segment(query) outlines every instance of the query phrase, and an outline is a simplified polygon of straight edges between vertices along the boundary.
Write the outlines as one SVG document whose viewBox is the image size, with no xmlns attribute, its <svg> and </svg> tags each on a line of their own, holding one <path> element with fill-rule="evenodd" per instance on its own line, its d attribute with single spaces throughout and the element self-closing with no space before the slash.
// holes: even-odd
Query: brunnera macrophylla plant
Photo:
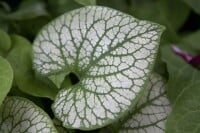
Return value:
<svg viewBox="0 0 200 133">
<path fill-rule="evenodd" d="M 59 89 L 59 91 L 52 106 L 55 117 L 61 121 L 63 126 L 67 128 L 86 130 L 90 130 L 102 127 L 109 124 L 126 115 L 129 109 L 133 108 L 142 94 L 146 85 L 146 81 L 152 69 L 158 46 L 161 34 L 164 29 L 164 27 L 152 22 L 139 20 L 131 16 L 107 7 L 91 6 L 81 8 L 71 11 L 59 17 L 44 27 L 34 41 L 33 50 L 33 60 L 34 68 L 38 73 L 51 79 Z M 66 78 L 72 72 L 79 80 L 76 84 L 64 86 L 62 85 Z"/>
<path fill-rule="evenodd" d="M 114 132 L 124 133 L 135 132 L 141 133 L 145 131 L 149 133 L 163 133 L 164 131 L 165 120 L 171 109 L 168 99 L 166 97 L 165 85 L 165 81 L 158 75 L 154 73 L 147 79 L 147 85 L 141 99 L 134 108 L 130 110 L 126 118 L 123 118 L 123 121 L 119 121 L 117 124 L 117 130 L 114 130 Z M 0 131 L 3 133 L 12 132 L 10 133 L 21 132 L 50 132 L 71 133 L 75 132 L 73 130 L 69 130 L 63 127 L 61 123 L 56 119 L 53 120 L 55 127 L 53 126 L 52 122 L 46 113 L 32 102 L 24 98 L 16 97 L 7 97 L 2 105 L 0 109 Z M 104 132 L 102 129 L 99 133 Z M 113 132 L 112 130 L 108 132 Z"/>
</svg>

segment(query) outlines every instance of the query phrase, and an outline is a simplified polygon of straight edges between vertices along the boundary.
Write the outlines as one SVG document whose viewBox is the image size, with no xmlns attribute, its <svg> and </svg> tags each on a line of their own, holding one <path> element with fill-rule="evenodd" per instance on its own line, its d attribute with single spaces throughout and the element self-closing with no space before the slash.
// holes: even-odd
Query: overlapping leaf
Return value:
<svg viewBox="0 0 200 133">
<path fill-rule="evenodd" d="M 12 85 L 13 77 L 13 71 L 10 65 L 7 61 L 7 60 L 3 58 L 0 55 L 0 105 L 1 105 L 3 101 L 10 89 Z"/>
<path fill-rule="evenodd" d="M 145 82 L 153 64 L 160 36 L 163 30 L 163 27 L 157 24 L 151 22 L 138 20 L 128 15 L 106 7 L 90 6 L 69 12 L 63 15 L 43 28 L 34 42 L 33 52 L 34 60 L 34 68 L 40 73 L 47 76 L 57 75 L 58 76 L 67 73 L 74 72 L 80 80 L 80 82 L 73 86 L 61 90 L 57 96 L 53 105 L 53 110 L 56 117 L 63 122 L 63 126 L 70 128 L 77 128 L 85 130 L 89 130 L 99 128 L 112 122 L 117 118 L 125 114 L 128 109 L 136 102 L 141 91 L 144 86 Z"/>
<path fill-rule="evenodd" d="M 48 16 L 48 13 L 45 8 L 45 4 L 41 1 L 37 0 L 25 0 L 27 1 L 22 1 L 22 3 L 20 3 L 19 9 L 16 11 L 5 16 L 8 19 L 12 20 L 16 20 L 20 21 L 23 20 L 30 19 L 42 16 Z"/>
<path fill-rule="evenodd" d="M 186 88 L 191 85 L 196 83 L 199 82 L 200 78 L 200 73 L 197 69 L 193 67 L 178 56 L 175 55 L 172 51 L 170 47 L 171 46 L 165 46 L 163 47 L 162 48 L 162 59 L 167 63 L 167 67 L 169 74 L 169 78 L 167 86 L 168 96 L 171 103 L 174 103 L 179 94 Z"/>
<path fill-rule="evenodd" d="M 184 2 L 188 4 L 188 6 L 190 6 L 196 13 L 200 14 L 200 1 L 198 0 L 183 0 Z"/>
<path fill-rule="evenodd" d="M 169 113 L 170 113 L 171 109 L 169 101 L 166 96 L 165 86 L 165 82 L 159 75 L 155 74 L 152 74 L 150 78 L 149 82 L 147 86 L 147 91 L 146 89 L 145 93 L 140 101 L 136 107 L 130 115 L 131 116 L 125 123 L 120 130 L 120 133 L 164 133 L 165 129 L 165 122 Z"/>
<path fill-rule="evenodd" d="M 57 132 L 51 120 L 47 114 L 41 109 L 33 103 L 30 101 L 26 99 L 18 97 L 9 97 L 7 98 L 6 98 L 0 109 L 0 132 L 3 133 L 15 133 L 19 132 L 21 133 L 25 132 L 36 133 L 55 133 Z"/>
<path fill-rule="evenodd" d="M 9 35 L 4 31 L 0 29 L 0 55 L 1 53 L 1 52 L 5 52 L 9 50 L 11 46 L 11 41 Z"/>
<path fill-rule="evenodd" d="M 44 77 L 40 77 L 36 75 L 32 69 L 32 59 L 31 55 L 32 49 L 30 42 L 21 36 L 13 35 L 11 38 L 13 45 L 14 45 L 12 49 L 9 53 L 7 57 L 7 58 L 14 70 L 15 79 L 16 83 L 20 90 L 31 95 L 36 96 L 43 97 L 47 97 L 51 99 L 54 99 L 56 94 L 57 94 L 57 90 L 55 86 L 50 86 L 52 85 L 48 82 L 45 82 Z"/>
<path fill-rule="evenodd" d="M 199 44 L 200 40 L 199 35 L 200 37 L 200 30 L 198 30 L 198 31 L 190 33 L 191 34 L 188 34 L 182 38 L 182 42 L 186 51 L 189 53 L 194 54 L 198 54 L 199 49 L 200 51 L 200 46 Z M 182 44 L 181 45 L 182 47 Z"/>
<path fill-rule="evenodd" d="M 199 83 L 195 83 L 186 87 L 179 95 L 177 99 L 174 104 L 172 112 L 167 120 L 166 129 L 166 133 L 198 133 L 200 128 L 199 113 L 200 115 L 200 103 L 199 105 L 200 98 L 199 96 L 200 92 L 200 88 L 199 90 L 200 85 Z"/>
<path fill-rule="evenodd" d="M 131 3 L 129 12 L 139 18 L 154 21 L 161 24 L 165 25 L 170 32 L 173 30 L 174 31 L 178 30 L 184 23 L 186 20 L 189 14 L 189 7 L 181 0 L 165 0 L 159 1 L 143 0 L 137 1 L 139 0 L 132 0 Z"/>
</svg>

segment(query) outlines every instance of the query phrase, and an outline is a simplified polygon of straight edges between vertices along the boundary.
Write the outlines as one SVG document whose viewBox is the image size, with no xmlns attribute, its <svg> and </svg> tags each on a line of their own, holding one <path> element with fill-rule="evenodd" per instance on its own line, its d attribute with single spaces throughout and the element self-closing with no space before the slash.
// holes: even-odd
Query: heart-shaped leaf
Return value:
<svg viewBox="0 0 200 133">
<path fill-rule="evenodd" d="M 13 78 L 13 71 L 10 65 L 7 60 L 6 60 L 0 56 L 0 105 L 1 105 L 3 101 L 10 89 L 12 84 Z"/>
<path fill-rule="evenodd" d="M 112 122 L 126 113 L 130 106 L 133 106 L 137 100 L 141 90 L 144 86 L 145 82 L 152 67 L 156 53 L 160 37 L 164 27 L 154 23 L 146 21 L 141 21 L 121 12 L 109 8 L 96 6 L 88 6 L 67 13 L 61 16 L 43 28 L 34 42 L 33 50 L 34 62 L 34 68 L 40 73 L 47 76 L 51 76 L 54 75 L 59 77 L 64 73 L 68 73 L 72 72 L 79 78 L 79 82 L 77 84 L 67 88 L 62 89 L 57 96 L 52 107 L 56 117 L 63 122 L 63 126 L 70 128 L 78 128 L 84 130 L 89 130 L 99 128 Z"/>
<path fill-rule="evenodd" d="M 163 80 L 160 76 L 156 74 L 152 74 L 151 76 L 144 95 L 136 107 L 131 114 L 131 119 L 129 116 L 129 118 L 125 123 L 120 130 L 120 133 L 136 133 L 134 132 L 141 133 L 164 133 L 165 126 L 165 122 L 168 115 L 171 111 L 171 107 L 169 103 L 169 101 L 166 96 L 165 86 L 165 82 Z"/>
<path fill-rule="evenodd" d="M 3 133 L 24 133 L 22 132 L 31 133 L 55 133 L 57 132 L 51 120 L 47 114 L 41 109 L 33 103 L 27 99 L 19 97 L 10 97 L 6 98 L 0 109 L 0 132 Z"/>
</svg>

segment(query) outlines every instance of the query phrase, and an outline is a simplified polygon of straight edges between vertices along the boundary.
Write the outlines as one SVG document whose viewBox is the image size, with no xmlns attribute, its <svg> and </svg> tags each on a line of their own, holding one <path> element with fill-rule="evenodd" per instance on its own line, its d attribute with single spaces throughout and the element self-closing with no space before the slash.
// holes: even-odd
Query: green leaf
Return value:
<svg viewBox="0 0 200 133">
<path fill-rule="evenodd" d="M 169 29 L 167 30 L 177 30 L 183 25 L 189 14 L 189 10 L 190 11 L 187 5 L 181 0 L 160 0 L 156 1 L 152 0 L 139 0 L 141 1 L 136 0 L 132 0 L 130 7 L 130 13 L 135 16 L 139 18 L 157 22 L 158 23 L 160 23 L 164 25 Z"/>
<path fill-rule="evenodd" d="M 12 84 L 13 78 L 13 71 L 10 65 L 7 61 L 8 60 L 6 60 L 0 56 L 0 105 L 1 105 L 3 101 L 10 89 Z"/>
<path fill-rule="evenodd" d="M 18 10 L 10 14 L 8 14 L 7 18 L 13 20 L 23 20 L 35 18 L 41 16 L 48 16 L 48 12 L 46 11 L 44 3 L 38 0 L 26 0 L 22 2 Z"/>
<path fill-rule="evenodd" d="M 9 50 L 11 46 L 11 41 L 9 35 L 4 31 L 0 29 L 0 51 L 1 51 L 5 52 Z"/>
<path fill-rule="evenodd" d="M 200 97 L 199 98 L 200 90 L 200 83 L 196 83 L 186 87 L 179 95 L 173 107 L 173 110 L 167 120 L 166 129 L 166 133 L 198 133 L 200 124 L 199 118 L 200 114 L 200 103 L 199 105 Z"/>
<path fill-rule="evenodd" d="M 128 117 L 129 119 L 125 121 L 120 130 L 120 133 L 136 133 L 134 132 L 141 133 L 146 133 L 150 132 L 155 133 L 164 133 L 165 127 L 165 122 L 169 113 L 170 113 L 171 109 L 171 107 L 168 100 L 166 96 L 165 86 L 165 82 L 162 78 L 162 77 L 154 73 L 150 76 L 148 84 L 145 93 L 135 108 L 131 112 Z"/>
<path fill-rule="evenodd" d="M 19 34 L 23 36 L 32 40 L 34 37 L 35 39 L 35 37 L 42 27 L 46 24 L 51 20 L 50 17 L 42 16 L 39 17 L 30 19 L 29 19 L 21 21 L 17 21 L 16 23 L 17 27 L 15 28 L 14 26 L 12 30 L 14 30 L 14 32 Z"/>
<path fill-rule="evenodd" d="M 27 99 L 19 97 L 9 97 L 7 98 L 6 98 L 0 109 L 0 132 L 2 133 L 6 133 L 10 132 L 11 133 L 15 133 L 20 132 L 20 133 L 24 132 L 37 133 L 57 133 L 57 132 L 50 118 L 42 109 L 37 106 L 32 102 Z"/>
<path fill-rule="evenodd" d="M 200 14 L 200 1 L 198 0 L 182 0 L 191 7 L 196 13 Z"/>
<path fill-rule="evenodd" d="M 190 112 L 186 114 L 180 119 L 179 120 L 177 124 L 178 131 L 176 132 L 181 133 L 199 133 L 200 125 L 199 126 L 200 122 L 200 110 L 196 110 L 198 111 L 190 111 Z M 189 121 L 189 125 L 188 123 Z"/>
<path fill-rule="evenodd" d="M 35 70 L 43 75 L 48 76 L 65 72 L 68 73 L 74 73 L 79 80 L 77 84 L 61 90 L 56 97 L 55 101 L 52 108 L 56 117 L 62 121 L 64 127 L 69 128 L 76 128 L 84 130 L 89 130 L 98 128 L 107 125 L 126 113 L 128 109 L 136 103 L 144 86 L 149 73 L 152 69 L 152 67 L 158 46 L 160 37 L 164 27 L 152 22 L 138 20 L 131 16 L 110 8 L 95 6 L 89 6 L 66 13 L 43 28 L 35 40 L 33 47 L 34 66 Z"/>
<path fill-rule="evenodd" d="M 128 5 L 126 0 L 118 0 L 116 3 L 116 0 L 96 0 L 97 5 L 109 7 L 112 7 L 114 9 L 121 10 L 119 11 L 127 12 L 127 10 L 128 6 L 127 8 Z"/>
<path fill-rule="evenodd" d="M 41 78 L 35 74 L 33 70 L 32 69 L 32 56 L 31 58 L 32 48 L 30 42 L 28 41 L 24 38 L 20 36 L 14 35 L 12 37 L 11 35 L 12 44 L 14 45 L 7 58 L 14 70 L 14 76 L 15 74 L 14 80 L 15 78 L 16 83 L 20 90 L 31 95 L 36 96 L 43 97 L 47 97 L 53 99 L 54 99 L 56 94 L 57 94 L 57 89 L 48 82 L 47 83 L 45 82 L 46 78 L 42 77 Z"/>
<path fill-rule="evenodd" d="M 170 100 L 171 103 L 174 103 L 175 100 L 179 94 L 184 88 L 193 84 L 200 81 L 200 71 L 199 71 L 186 62 L 181 58 L 173 53 L 169 46 L 165 46 L 161 48 L 162 56 L 163 61 L 167 63 L 167 69 L 169 73 L 169 78 L 168 83 L 166 88 L 168 92 L 168 96 Z"/>
<path fill-rule="evenodd" d="M 199 54 L 200 48 L 200 44 L 199 46 L 200 38 L 200 30 L 199 30 L 195 32 L 192 32 L 192 33 L 185 35 L 187 36 L 182 37 L 182 42 L 184 45 L 185 49 L 189 54 L 189 52 L 197 54 L 198 52 Z"/>
<path fill-rule="evenodd" d="M 75 0 L 76 2 L 82 5 L 86 5 L 84 6 L 91 5 L 96 5 L 96 0 Z"/>
<path fill-rule="evenodd" d="M 51 13 L 52 14 L 55 16 L 57 16 L 63 14 L 65 12 L 78 8 L 80 8 L 82 5 L 79 4 L 73 0 L 55 0 L 57 1 L 53 0 L 48 0 L 48 6 Z"/>
<path fill-rule="evenodd" d="M 51 79 L 51 81 L 58 87 L 56 88 L 60 88 L 65 79 L 65 78 L 68 73 L 59 73 L 61 74 L 51 75 L 47 78 Z M 71 84 L 70 83 L 70 85 L 71 85 Z"/>
<path fill-rule="evenodd" d="M 179 40 L 179 39 L 176 32 L 177 31 L 180 29 L 187 19 L 190 11 L 189 8 L 183 1 L 179 0 L 136 0 L 132 0 L 130 4 L 129 5 L 129 9 L 128 13 L 140 19 L 149 20 L 163 25 L 166 26 L 166 30 L 163 35 L 162 42 L 173 42 Z"/>
</svg>

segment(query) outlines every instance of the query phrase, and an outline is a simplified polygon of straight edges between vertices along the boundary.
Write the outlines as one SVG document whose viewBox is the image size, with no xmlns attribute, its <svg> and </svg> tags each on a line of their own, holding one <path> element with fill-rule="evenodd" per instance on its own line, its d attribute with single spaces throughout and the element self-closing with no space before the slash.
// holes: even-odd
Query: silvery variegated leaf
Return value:
<svg viewBox="0 0 200 133">
<path fill-rule="evenodd" d="M 131 16 L 110 8 L 97 6 L 88 6 L 74 10 L 64 14 L 53 21 L 43 28 L 35 40 L 33 47 L 33 60 L 35 70 L 41 74 L 51 77 L 52 81 L 59 87 L 64 79 L 63 73 L 64 74 L 74 73 L 81 80 L 76 84 L 70 87 L 61 89 L 56 97 L 52 108 L 55 115 L 58 119 L 62 121 L 63 126 L 67 128 L 73 128 L 85 130 L 89 130 L 99 128 L 109 124 L 126 113 L 128 109 L 136 103 L 142 89 L 144 88 L 145 82 L 152 68 L 156 54 L 161 34 L 164 29 L 164 27 L 152 22 L 139 20 Z M 59 79 L 59 81 L 53 80 L 55 79 Z"/>
<path fill-rule="evenodd" d="M 57 132 L 51 120 L 47 114 L 40 108 L 37 106 L 32 102 L 27 99 L 19 97 L 7 97 L 4 101 L 0 108 L 0 133 L 57 133 Z"/>
<path fill-rule="evenodd" d="M 165 86 L 165 82 L 162 78 L 162 77 L 156 74 L 152 74 L 149 80 L 149 82 L 147 86 L 147 89 L 141 99 L 137 105 L 133 110 L 130 115 L 131 117 L 126 121 L 125 122 L 120 130 L 120 133 L 164 133 L 165 131 L 165 124 L 167 117 L 171 111 L 171 107 L 168 99 L 166 95 Z"/>
</svg>

